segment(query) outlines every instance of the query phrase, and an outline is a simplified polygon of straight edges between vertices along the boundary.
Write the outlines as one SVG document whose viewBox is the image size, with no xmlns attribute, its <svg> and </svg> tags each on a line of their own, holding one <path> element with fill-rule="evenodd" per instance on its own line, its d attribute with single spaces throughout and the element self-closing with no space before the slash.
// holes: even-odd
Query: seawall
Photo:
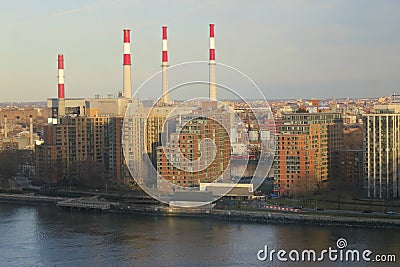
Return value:
<svg viewBox="0 0 400 267">
<path fill-rule="evenodd" d="M 169 216 L 192 217 L 197 217 L 212 218 L 220 220 L 233 221 L 239 221 L 259 223 L 278 224 L 298 224 L 305 225 L 328 226 L 358 227 L 379 228 L 400 228 L 400 219 L 386 218 L 373 218 L 364 216 L 356 217 L 351 215 L 347 216 L 324 215 L 303 212 L 299 213 L 280 212 L 270 211 L 250 211 L 207 209 L 189 209 L 161 207 L 154 208 L 146 207 L 133 207 L 128 210 L 113 209 L 109 212 L 118 213 L 130 213 L 155 216 Z"/>
</svg>

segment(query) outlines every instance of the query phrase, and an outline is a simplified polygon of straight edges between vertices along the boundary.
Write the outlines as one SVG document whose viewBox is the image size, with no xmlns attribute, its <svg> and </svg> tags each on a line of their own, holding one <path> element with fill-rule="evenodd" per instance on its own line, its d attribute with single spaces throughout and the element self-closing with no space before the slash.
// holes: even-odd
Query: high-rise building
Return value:
<svg viewBox="0 0 400 267">
<path fill-rule="evenodd" d="M 364 135 L 363 149 L 364 153 L 364 167 L 363 184 L 365 195 L 372 198 L 392 198 L 400 196 L 399 186 L 400 165 L 400 104 L 394 95 L 392 103 L 384 105 L 374 105 L 374 113 L 363 115 Z"/>
<path fill-rule="evenodd" d="M 225 182 L 229 181 L 230 174 L 229 170 L 230 156 L 230 138 L 229 134 L 230 124 L 230 114 L 227 112 L 217 107 L 217 102 L 204 102 L 201 109 L 192 111 L 192 113 L 181 115 L 179 119 L 179 123 L 175 125 L 175 129 L 171 131 L 164 146 L 158 147 L 157 160 L 157 170 L 160 176 L 165 180 L 175 185 L 185 187 L 198 187 L 200 183 L 221 182 Z M 162 182 L 157 185 L 160 187 L 167 186 Z M 159 188 L 163 190 L 167 188 Z"/>
<path fill-rule="evenodd" d="M 122 128 L 122 117 L 94 117 L 80 116 L 78 117 L 65 117 L 59 118 L 59 123 L 54 125 L 46 125 L 44 135 L 44 144 L 37 146 L 36 151 L 37 180 L 49 183 L 54 184 L 65 178 L 70 179 L 79 178 L 86 171 L 93 169 L 98 170 L 98 175 L 104 178 L 111 178 L 119 182 L 126 177 L 120 137 Z"/>
<path fill-rule="evenodd" d="M 137 102 L 136 105 L 132 104 L 129 108 L 125 117 L 122 140 L 125 152 L 126 163 L 131 171 L 131 174 L 135 180 L 141 179 L 146 180 L 150 174 L 151 171 L 156 168 L 156 150 L 159 145 L 161 145 L 161 137 L 164 130 L 164 123 L 168 115 L 174 107 L 172 106 L 164 106 L 144 107 L 141 103 Z"/>
<path fill-rule="evenodd" d="M 330 171 L 335 159 L 334 155 L 336 151 L 342 149 L 343 141 L 343 122 L 341 113 L 288 113 L 283 115 L 278 126 L 277 141 L 277 148 L 274 162 L 275 170 L 275 174 L 274 191 L 280 195 L 301 194 L 308 194 L 321 188 L 325 188 L 329 179 L 333 175 Z"/>
</svg>

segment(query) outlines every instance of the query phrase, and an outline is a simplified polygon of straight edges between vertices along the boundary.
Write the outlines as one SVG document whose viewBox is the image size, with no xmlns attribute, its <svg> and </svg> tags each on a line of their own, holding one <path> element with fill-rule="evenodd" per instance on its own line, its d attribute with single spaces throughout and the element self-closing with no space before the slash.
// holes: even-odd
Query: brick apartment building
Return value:
<svg viewBox="0 0 400 267">
<path fill-rule="evenodd" d="M 46 182 L 50 184 L 55 184 L 61 179 L 66 178 L 79 177 L 84 167 L 90 164 L 100 172 L 103 172 L 104 178 L 112 178 L 119 182 L 126 176 L 121 143 L 121 134 L 123 118 L 119 117 L 93 117 L 61 117 L 58 124 L 45 126 L 44 139 L 44 144 L 36 147 L 36 180 L 42 182 Z"/>
<path fill-rule="evenodd" d="M 341 150 L 343 145 L 343 122 L 341 113 L 289 113 L 283 114 L 278 127 L 277 140 L 277 149 L 274 162 L 275 172 L 274 190 L 278 195 L 307 194 L 313 192 L 321 188 L 326 188 L 328 180 L 333 178 L 337 172 L 336 169 L 339 165 L 337 162 L 338 158 L 336 152 Z"/>
<path fill-rule="evenodd" d="M 218 182 L 226 182 L 230 176 L 229 168 L 230 158 L 230 138 L 228 132 L 230 128 L 230 114 L 223 111 L 212 103 L 203 103 L 202 109 L 189 114 L 182 115 L 180 119 L 180 123 L 176 125 L 175 131 L 169 135 L 169 139 L 163 147 L 158 147 L 157 160 L 157 171 L 164 179 L 176 185 L 184 187 L 195 187 L 201 185 L 199 183 L 212 182 L 219 178 Z M 160 189 L 165 190 L 161 187 L 166 186 L 165 183 L 158 183 Z M 211 148 L 215 145 L 215 149 Z"/>
</svg>

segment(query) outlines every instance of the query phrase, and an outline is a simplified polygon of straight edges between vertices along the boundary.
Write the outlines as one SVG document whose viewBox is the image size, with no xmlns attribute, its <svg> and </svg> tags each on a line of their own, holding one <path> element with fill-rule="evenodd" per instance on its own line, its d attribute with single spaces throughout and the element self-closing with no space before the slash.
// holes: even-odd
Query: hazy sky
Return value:
<svg viewBox="0 0 400 267">
<path fill-rule="evenodd" d="M 57 96 L 57 53 L 65 54 L 66 97 L 89 97 L 98 94 L 116 93 L 122 89 L 122 28 L 133 29 L 132 38 L 133 84 L 134 90 L 152 74 L 160 70 L 161 52 L 161 25 L 168 25 L 170 65 L 195 60 L 208 60 L 208 23 L 216 23 L 217 61 L 227 64 L 239 69 L 254 79 L 261 87 L 268 98 L 356 97 L 389 95 L 400 87 L 400 1 L 370 1 L 366 0 L 316 1 L 311 0 L 241 1 L 223 0 L 203 1 L 185 1 L 77 0 L 60 1 L 48 0 L 0 0 L 0 101 L 37 101 Z"/>
</svg>

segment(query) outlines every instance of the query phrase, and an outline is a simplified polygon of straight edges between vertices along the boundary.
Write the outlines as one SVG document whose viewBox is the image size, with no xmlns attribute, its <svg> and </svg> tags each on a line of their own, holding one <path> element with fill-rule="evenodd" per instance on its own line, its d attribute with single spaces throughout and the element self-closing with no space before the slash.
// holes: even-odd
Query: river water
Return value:
<svg viewBox="0 0 400 267">
<path fill-rule="evenodd" d="M 320 251 L 329 247 L 336 248 L 336 241 L 340 238 L 345 238 L 348 244 L 347 248 L 362 250 L 369 249 L 374 253 L 397 254 L 397 263 L 375 263 L 368 266 L 400 266 L 400 230 L 355 228 L 256 224 L 250 223 L 221 221 L 203 218 L 157 217 L 150 216 L 103 214 L 64 211 L 55 207 L 37 206 L 24 206 L 0 203 L 0 266 L 175 266 L 315 266 L 323 264 L 323 266 L 366 266 L 366 262 L 333 262 L 326 259 L 323 263 L 299 262 L 301 263 L 281 262 L 274 258 L 273 262 L 257 260 L 257 252 L 267 245 L 269 249 L 301 250 L 310 249 Z"/>
</svg>

